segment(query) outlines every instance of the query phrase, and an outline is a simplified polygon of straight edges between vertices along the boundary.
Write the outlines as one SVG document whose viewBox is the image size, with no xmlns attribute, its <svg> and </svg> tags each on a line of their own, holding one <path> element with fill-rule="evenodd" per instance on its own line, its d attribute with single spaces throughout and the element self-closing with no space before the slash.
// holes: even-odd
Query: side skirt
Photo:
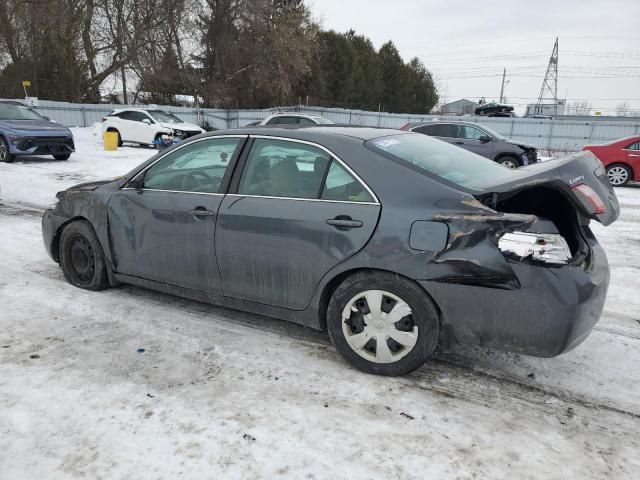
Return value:
<svg viewBox="0 0 640 480">
<path fill-rule="evenodd" d="M 322 329 L 318 321 L 318 316 L 312 305 L 306 309 L 301 311 L 291 310 L 272 306 L 209 293 L 181 287 L 123 274 L 114 273 L 113 276 L 116 281 L 160 292 L 210 304 L 220 306 L 284 320 L 318 330 Z"/>
</svg>

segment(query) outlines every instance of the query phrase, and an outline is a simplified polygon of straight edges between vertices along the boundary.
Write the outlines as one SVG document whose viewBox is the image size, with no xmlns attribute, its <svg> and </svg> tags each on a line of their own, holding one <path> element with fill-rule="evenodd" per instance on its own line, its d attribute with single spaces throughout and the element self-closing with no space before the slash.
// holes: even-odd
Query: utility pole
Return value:
<svg viewBox="0 0 640 480">
<path fill-rule="evenodd" d="M 503 103 L 504 96 L 504 92 L 506 73 L 506 68 L 504 68 L 503 71 L 502 82 L 501 86 L 500 99 L 499 103 Z"/>
<path fill-rule="evenodd" d="M 550 100 L 553 101 L 555 115 L 557 118 L 558 106 L 558 97 L 557 93 L 558 85 L 558 38 L 556 38 L 554 46 L 548 65 L 544 80 L 543 81 L 538 100 L 535 111 L 536 114 L 543 114 L 543 105 Z"/>
</svg>

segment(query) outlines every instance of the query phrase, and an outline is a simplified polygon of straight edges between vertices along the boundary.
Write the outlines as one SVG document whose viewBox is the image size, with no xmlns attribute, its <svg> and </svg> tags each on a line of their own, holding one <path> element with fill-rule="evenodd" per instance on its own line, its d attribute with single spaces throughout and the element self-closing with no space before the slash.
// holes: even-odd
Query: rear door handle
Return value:
<svg viewBox="0 0 640 480">
<path fill-rule="evenodd" d="M 350 217 L 346 216 L 339 216 L 332 219 L 327 219 L 326 223 L 335 227 L 340 230 L 348 230 L 352 228 L 360 228 L 363 226 L 363 222 L 359 220 L 354 220 Z"/>
<path fill-rule="evenodd" d="M 189 213 L 194 216 L 197 217 L 214 216 L 216 212 L 209 210 L 208 210 L 204 207 L 196 207 L 195 209 L 189 210 Z"/>
</svg>

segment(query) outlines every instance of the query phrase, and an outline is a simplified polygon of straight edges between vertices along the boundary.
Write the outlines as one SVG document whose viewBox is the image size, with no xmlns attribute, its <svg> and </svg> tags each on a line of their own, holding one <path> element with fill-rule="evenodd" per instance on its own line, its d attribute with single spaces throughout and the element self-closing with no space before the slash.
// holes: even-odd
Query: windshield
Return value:
<svg viewBox="0 0 640 480">
<path fill-rule="evenodd" d="M 421 134 L 401 134 L 376 138 L 365 142 L 365 147 L 394 159 L 419 172 L 433 175 L 459 186 L 474 190 L 484 190 L 485 186 L 494 185 L 498 182 L 506 182 L 513 179 L 513 171 L 495 162 L 437 139 Z"/>
<path fill-rule="evenodd" d="M 27 107 L 23 105 L 0 103 L 0 120 L 43 120 L 43 117 L 42 117 L 34 111 Z"/>
<path fill-rule="evenodd" d="M 159 110 L 153 110 L 148 112 L 155 120 L 161 123 L 183 123 L 183 120 L 172 114 Z"/>
</svg>

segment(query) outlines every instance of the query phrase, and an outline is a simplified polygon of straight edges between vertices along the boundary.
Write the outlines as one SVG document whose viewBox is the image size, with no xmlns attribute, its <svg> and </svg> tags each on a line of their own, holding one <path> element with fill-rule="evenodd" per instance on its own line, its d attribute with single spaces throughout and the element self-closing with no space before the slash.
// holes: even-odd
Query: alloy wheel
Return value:
<svg viewBox="0 0 640 480">
<path fill-rule="evenodd" d="M 0 142 L 0 162 L 4 162 L 6 160 L 7 156 L 7 149 L 3 142 Z"/>
<path fill-rule="evenodd" d="M 353 351 L 363 358 L 376 363 L 392 363 L 402 358 L 411 352 L 418 340 L 418 328 L 413 321 L 411 308 L 403 299 L 389 292 L 381 290 L 368 290 L 353 297 L 346 305 L 342 313 L 342 328 L 345 339 Z"/>
<path fill-rule="evenodd" d="M 620 166 L 614 166 L 607 171 L 607 175 L 610 182 L 613 186 L 619 186 L 625 184 L 628 180 L 628 171 L 624 168 Z"/>
<path fill-rule="evenodd" d="M 500 163 L 504 166 L 508 168 L 513 169 L 517 168 L 517 166 L 514 161 L 507 159 L 506 160 L 502 160 Z"/>
</svg>

